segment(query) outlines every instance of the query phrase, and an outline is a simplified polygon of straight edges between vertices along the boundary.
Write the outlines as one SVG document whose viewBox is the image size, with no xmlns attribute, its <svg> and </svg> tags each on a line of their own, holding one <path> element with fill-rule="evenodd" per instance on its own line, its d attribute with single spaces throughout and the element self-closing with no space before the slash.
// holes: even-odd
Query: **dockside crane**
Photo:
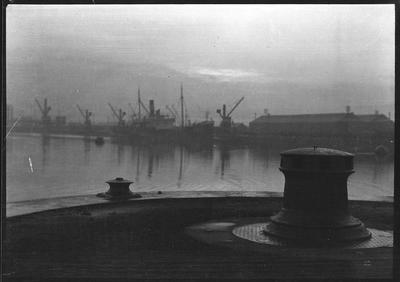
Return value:
<svg viewBox="0 0 400 282">
<path fill-rule="evenodd" d="M 236 102 L 230 111 L 226 114 L 226 106 L 224 103 L 222 108 L 222 112 L 221 114 L 221 109 L 217 109 L 217 111 L 216 111 L 220 116 L 222 120 L 220 126 L 221 127 L 230 128 L 232 124 L 231 115 L 233 112 L 244 99 L 244 97 L 242 97 Z"/>
<path fill-rule="evenodd" d="M 50 124 L 50 120 L 49 113 L 51 109 L 51 108 L 47 103 L 47 98 L 44 99 L 44 101 L 43 108 L 39 101 L 35 98 L 35 102 L 36 102 L 39 108 L 42 115 L 41 120 L 42 118 L 42 124 L 46 126 L 48 126 Z"/>
<path fill-rule="evenodd" d="M 92 112 L 90 112 L 87 108 L 84 112 L 81 108 L 77 103 L 76 105 L 80 113 L 84 119 L 84 124 L 87 129 L 90 129 L 91 127 L 91 122 L 90 117 L 92 116 Z"/>
<path fill-rule="evenodd" d="M 124 117 L 126 114 L 126 112 L 123 112 L 122 109 L 119 109 L 118 113 L 109 102 L 108 104 L 112 111 L 115 117 L 117 118 L 118 124 L 119 127 L 123 127 L 125 126 L 125 122 Z"/>
</svg>

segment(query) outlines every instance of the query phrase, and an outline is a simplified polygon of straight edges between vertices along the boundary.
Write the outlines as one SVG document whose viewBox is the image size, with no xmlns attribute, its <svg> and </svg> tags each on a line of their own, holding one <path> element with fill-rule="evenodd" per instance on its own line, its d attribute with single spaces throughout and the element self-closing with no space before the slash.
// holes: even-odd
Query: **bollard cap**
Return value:
<svg viewBox="0 0 400 282">
<path fill-rule="evenodd" d="M 106 181 L 106 183 L 111 184 L 132 184 L 133 182 L 133 181 L 128 180 L 121 177 L 117 177 L 117 178 L 110 180 Z"/>
<path fill-rule="evenodd" d="M 350 153 L 338 150 L 323 148 L 315 147 L 304 148 L 300 148 L 286 151 L 281 153 L 281 165 L 280 169 L 283 171 L 290 171 L 288 170 L 297 171 L 324 171 L 328 172 L 345 171 L 353 171 L 353 161 L 354 155 Z"/>
<path fill-rule="evenodd" d="M 109 200 L 124 200 L 132 198 L 138 198 L 142 197 L 138 194 L 132 192 L 129 188 L 130 184 L 134 183 L 132 182 L 134 181 L 127 180 L 121 177 L 117 177 L 117 178 L 107 181 L 106 182 L 110 187 L 108 191 L 104 193 L 99 193 L 97 196 L 105 198 Z"/>
<path fill-rule="evenodd" d="M 281 153 L 281 156 L 294 156 L 298 155 L 303 156 L 301 155 L 314 156 L 333 156 L 350 157 L 354 157 L 354 155 L 350 153 L 338 150 L 313 146 L 314 147 L 298 148 L 294 149 L 285 151 Z"/>
</svg>

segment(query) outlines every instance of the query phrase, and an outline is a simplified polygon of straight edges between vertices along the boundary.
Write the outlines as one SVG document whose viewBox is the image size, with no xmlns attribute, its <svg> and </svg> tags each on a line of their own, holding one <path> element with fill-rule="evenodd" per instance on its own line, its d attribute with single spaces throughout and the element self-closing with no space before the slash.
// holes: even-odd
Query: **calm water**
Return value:
<svg viewBox="0 0 400 282">
<path fill-rule="evenodd" d="M 135 146 L 114 144 L 107 140 L 103 147 L 79 138 L 44 138 L 37 136 L 14 135 L 7 138 L 7 198 L 8 202 L 73 195 L 92 194 L 105 191 L 108 187 L 104 182 L 119 176 L 135 181 L 132 186 L 137 191 L 146 191 L 229 190 L 240 191 L 249 190 L 283 192 L 284 178 L 279 169 L 280 156 L 278 151 L 264 149 L 234 148 L 227 149 L 216 146 L 183 148 L 178 146 L 165 145 L 151 146 Z M 393 196 L 394 178 L 394 168 L 393 161 L 379 161 L 370 156 L 355 156 L 355 173 L 349 179 L 349 197 L 357 199 L 380 199 Z"/>
</svg>

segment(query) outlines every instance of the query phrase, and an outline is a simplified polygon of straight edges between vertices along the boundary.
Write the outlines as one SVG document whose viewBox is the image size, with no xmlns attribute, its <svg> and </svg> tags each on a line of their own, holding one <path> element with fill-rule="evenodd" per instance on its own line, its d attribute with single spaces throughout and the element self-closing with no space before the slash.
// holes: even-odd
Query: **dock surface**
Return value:
<svg viewBox="0 0 400 282">
<path fill-rule="evenodd" d="M 391 278 L 393 271 L 393 248 L 388 247 L 364 249 L 323 249 L 281 248 L 264 246 L 260 252 L 256 243 L 249 243 L 224 230 L 219 233 L 224 242 L 217 244 L 203 242 L 188 234 L 187 227 L 211 220 L 233 223 L 237 225 L 251 217 L 258 222 L 266 220 L 281 208 L 282 198 L 265 194 L 263 198 L 258 194 L 223 193 L 219 194 L 201 192 L 196 195 L 191 192 L 180 197 L 172 195 L 156 195 L 125 201 L 109 201 L 96 197 L 75 197 L 76 206 L 63 207 L 60 200 L 51 210 L 28 213 L 15 214 L 7 219 L 7 231 L 5 245 L 5 262 L 3 279 L 10 280 L 24 278 L 72 278 L 175 279 L 217 279 L 334 278 L 356 278 L 360 279 L 375 278 Z M 350 209 L 353 215 L 361 219 L 368 228 L 391 231 L 393 224 L 393 204 L 386 202 L 350 201 Z M 85 199 L 86 205 L 79 204 Z M 19 210 L 14 206 L 14 211 Z"/>
</svg>

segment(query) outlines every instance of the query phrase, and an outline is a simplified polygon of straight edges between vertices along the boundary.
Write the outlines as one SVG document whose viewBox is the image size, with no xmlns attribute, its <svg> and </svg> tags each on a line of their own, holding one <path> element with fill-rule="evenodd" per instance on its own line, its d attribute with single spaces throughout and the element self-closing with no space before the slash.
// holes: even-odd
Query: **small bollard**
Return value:
<svg viewBox="0 0 400 282">
<path fill-rule="evenodd" d="M 281 153 L 281 170 L 285 177 L 283 207 L 277 215 L 271 217 L 271 221 L 265 226 L 264 233 L 271 236 L 291 242 L 314 246 L 368 240 L 372 234 L 367 230 L 362 222 L 350 215 L 348 208 L 347 179 L 349 175 L 353 173 L 353 154 L 314 146 L 313 148 L 304 148 L 291 150 Z"/>
<path fill-rule="evenodd" d="M 109 199 L 120 199 L 137 198 L 141 197 L 140 195 L 132 192 L 129 188 L 130 184 L 134 183 L 133 182 L 122 178 L 123 177 L 118 177 L 116 178 L 105 182 L 108 183 L 110 187 L 108 191 L 104 193 L 99 193 L 97 196 Z"/>
</svg>

